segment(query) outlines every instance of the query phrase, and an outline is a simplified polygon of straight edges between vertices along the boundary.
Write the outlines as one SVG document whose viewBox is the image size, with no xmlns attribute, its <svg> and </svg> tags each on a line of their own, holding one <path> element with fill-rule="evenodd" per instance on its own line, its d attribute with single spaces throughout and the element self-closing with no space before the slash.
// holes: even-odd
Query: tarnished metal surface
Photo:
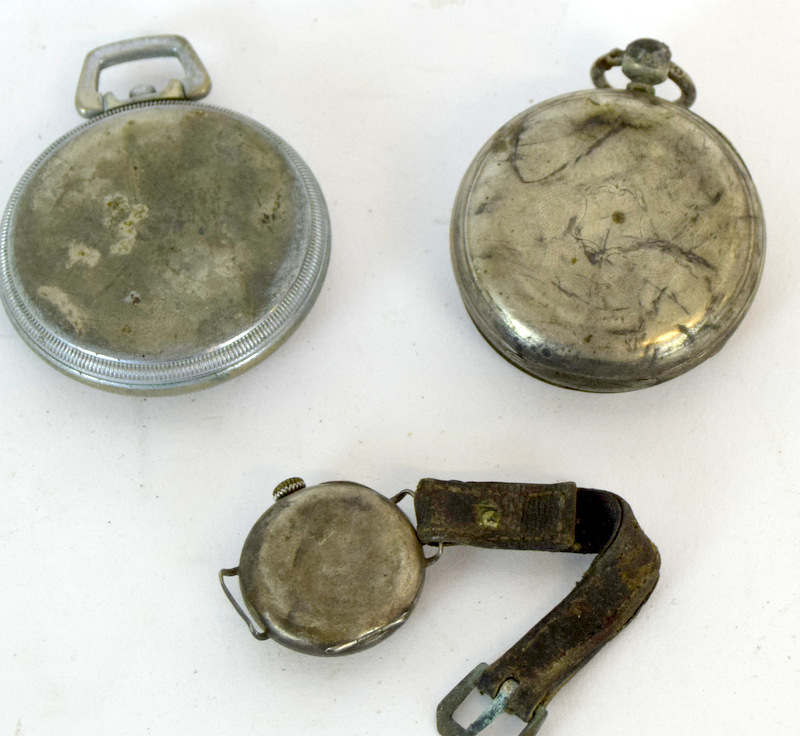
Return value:
<svg viewBox="0 0 800 736">
<path fill-rule="evenodd" d="M 115 42 L 96 48 L 87 55 L 80 75 L 75 101 L 78 112 L 84 117 L 90 118 L 109 110 L 136 102 L 153 100 L 176 99 L 196 100 L 205 97 L 211 89 L 211 80 L 202 62 L 191 45 L 185 38 L 175 35 L 158 35 Z M 120 100 L 111 92 L 101 93 L 98 88 L 100 74 L 102 70 L 114 65 L 138 60 L 170 56 L 177 58 L 184 68 L 183 79 L 171 79 L 163 89 L 158 91 L 151 87 L 135 87 L 129 98 Z"/>
<path fill-rule="evenodd" d="M 614 49 L 596 60 L 590 71 L 593 83 L 598 88 L 608 88 L 612 86 L 605 77 L 605 73 L 615 66 L 621 66 L 623 72 L 631 81 L 627 86 L 628 90 L 655 94 L 655 85 L 662 83 L 669 78 L 677 85 L 682 95 L 674 102 L 685 107 L 690 107 L 696 99 L 696 89 L 692 80 L 684 70 L 671 61 L 671 53 L 668 45 L 653 39 L 640 39 L 630 44 L 625 50 Z"/>
<path fill-rule="evenodd" d="M 279 643 L 310 654 L 331 655 L 354 652 L 378 642 L 404 622 L 417 601 L 423 583 L 425 566 L 421 545 L 411 524 L 394 503 L 367 487 L 349 482 L 332 482 L 297 490 L 279 500 L 256 522 L 245 543 L 238 567 L 242 596 L 252 616 Z"/>
<path fill-rule="evenodd" d="M 537 377 L 567 387 L 597 391 L 629 390 L 659 383 L 688 370 L 719 350 L 743 317 L 752 300 L 761 270 L 765 244 L 763 217 L 756 191 L 741 159 L 718 131 L 685 108 L 642 92 L 602 89 L 565 95 L 534 106 L 500 129 L 480 152 L 466 174 L 457 199 L 452 222 L 452 256 L 459 286 L 470 316 L 487 339 L 505 357 Z"/>
<path fill-rule="evenodd" d="M 79 113 L 94 119 L 55 142 L 33 163 L 15 189 L 0 226 L 0 296 L 15 328 L 37 353 L 68 374 L 102 387 L 125 391 L 163 392 L 194 388 L 236 374 L 277 348 L 306 315 L 319 292 L 329 257 L 330 237 L 327 207 L 312 173 L 293 149 L 271 131 L 245 116 L 218 108 L 188 104 L 208 93 L 211 83 L 206 69 L 186 38 L 165 35 L 130 39 L 100 47 L 87 54 L 75 98 Z M 100 70 L 118 63 L 174 55 L 184 67 L 183 79 L 172 79 L 162 91 L 140 84 L 123 101 L 98 89 Z"/>
<path fill-rule="evenodd" d="M 329 234 L 324 203 L 314 180 L 298 156 L 272 133 L 247 118 L 220 109 L 183 103 L 159 103 L 133 106 L 79 128 L 54 147 L 30 170 L 8 212 L 4 245 L 4 296 L 18 330 L 59 367 L 80 377 L 121 388 L 161 389 L 218 378 L 273 350 L 307 312 L 318 291 L 327 261 Z M 41 341 L 42 330 L 53 334 Z"/>
<path fill-rule="evenodd" d="M 509 699 L 520 683 L 513 680 L 504 682 L 497 694 L 483 712 L 468 727 L 463 727 L 452 716 L 475 687 L 488 666 L 486 663 L 479 663 L 437 706 L 437 727 L 441 736 L 475 736 L 493 723 L 498 717 L 504 713 Z M 524 727 L 518 736 L 536 736 L 548 713 L 542 708 L 537 711 L 537 716 Z"/>
</svg>

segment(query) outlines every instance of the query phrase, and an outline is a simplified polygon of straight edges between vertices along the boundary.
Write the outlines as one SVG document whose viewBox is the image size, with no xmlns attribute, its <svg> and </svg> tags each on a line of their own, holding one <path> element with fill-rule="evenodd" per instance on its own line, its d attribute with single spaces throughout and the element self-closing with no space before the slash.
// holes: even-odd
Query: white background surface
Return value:
<svg viewBox="0 0 800 736">
<path fill-rule="evenodd" d="M 111 395 L 64 377 L 35 356 L 0 315 L 0 735 L 197 734 L 435 735 L 435 705 L 477 662 L 494 660 L 568 592 L 590 561 L 576 556 L 451 549 L 429 573 L 421 602 L 406 626 L 379 646 L 353 657 L 321 660 L 253 640 L 218 588 L 217 570 L 235 564 L 247 531 L 268 505 L 274 484 L 295 473 L 311 483 L 340 478 L 358 481 L 390 495 L 423 477 L 546 482 L 564 479 L 621 493 L 663 553 L 662 580 L 640 617 L 554 697 L 543 735 L 799 734 L 800 730 L 798 551 L 800 457 L 797 316 L 800 311 L 800 151 L 797 142 L 800 10 L 794 0 L 647 3 L 490 0 L 199 2 L 0 2 L 0 60 L 4 74 L 0 194 L 4 200 L 40 150 L 80 121 L 71 102 L 84 55 L 98 44 L 151 33 L 181 33 L 191 40 L 215 81 L 207 102 L 242 111 L 272 128 L 298 150 L 317 175 L 330 206 L 334 245 L 327 281 L 312 313 L 288 342 L 258 367 L 223 385 L 188 395 L 149 399 Z M 449 212 L 462 174 L 481 145 L 499 126 L 534 101 L 589 86 L 588 68 L 597 56 L 643 35 L 663 39 L 699 87 L 695 111 L 723 130 L 747 162 L 764 202 L 769 253 L 758 296 L 747 318 L 720 354 L 688 374 L 659 387 L 622 395 L 585 395 L 545 385 L 507 364 L 482 339 L 466 316 L 451 272 L 448 245 Z M 517 734 L 523 724 L 509 715 L 489 734 Z"/>
</svg>

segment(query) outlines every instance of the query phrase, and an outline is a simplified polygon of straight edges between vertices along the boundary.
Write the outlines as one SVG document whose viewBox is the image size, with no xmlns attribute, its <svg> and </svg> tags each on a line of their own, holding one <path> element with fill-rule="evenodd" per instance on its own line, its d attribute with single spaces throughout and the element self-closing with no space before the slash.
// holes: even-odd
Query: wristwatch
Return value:
<svg viewBox="0 0 800 736">
<path fill-rule="evenodd" d="M 487 548 L 593 554 L 597 556 L 573 591 L 509 650 L 491 664 L 479 664 L 442 700 L 436 713 L 441 736 L 463 736 L 476 734 L 504 711 L 523 719 L 525 736 L 536 733 L 546 714 L 545 706 L 565 682 L 627 624 L 645 602 L 658 581 L 660 553 L 639 526 L 627 502 L 611 492 L 576 487 L 575 483 L 537 484 L 420 480 L 415 493 L 405 489 L 390 499 L 363 485 L 342 480 L 307 487 L 300 478 L 290 478 L 275 489 L 275 502 L 255 524 L 244 543 L 238 567 L 219 571 L 223 590 L 257 639 L 270 639 L 301 652 L 324 656 L 352 653 L 378 643 L 406 621 L 420 595 L 427 567 L 437 560 L 448 545 L 468 545 Z M 472 725 L 463 728 L 452 715 L 473 687 L 493 698 L 490 706 Z M 416 530 L 397 504 L 405 495 L 414 495 Z M 243 607 L 224 583 L 228 576 L 238 576 Z M 436 549 L 426 557 L 423 546 Z"/>
</svg>

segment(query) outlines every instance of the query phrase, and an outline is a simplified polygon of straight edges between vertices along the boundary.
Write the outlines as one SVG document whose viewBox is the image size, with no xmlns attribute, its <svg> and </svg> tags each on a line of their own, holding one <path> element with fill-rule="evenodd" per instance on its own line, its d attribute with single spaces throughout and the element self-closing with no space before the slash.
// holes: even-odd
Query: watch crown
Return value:
<svg viewBox="0 0 800 736">
<path fill-rule="evenodd" d="M 297 477 L 292 477 L 283 481 L 276 486 L 273 492 L 273 497 L 276 501 L 294 492 L 302 489 L 306 487 L 305 481 L 301 478 Z"/>
</svg>

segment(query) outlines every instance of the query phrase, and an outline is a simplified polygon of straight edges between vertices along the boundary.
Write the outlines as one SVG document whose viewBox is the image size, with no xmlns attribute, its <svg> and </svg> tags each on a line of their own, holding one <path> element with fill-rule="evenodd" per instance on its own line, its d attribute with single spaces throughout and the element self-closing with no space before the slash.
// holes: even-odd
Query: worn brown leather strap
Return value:
<svg viewBox="0 0 800 736">
<path fill-rule="evenodd" d="M 549 485 L 493 483 L 468 483 L 422 479 L 415 494 L 418 536 L 423 543 L 463 544 L 484 547 L 590 553 L 598 555 L 571 593 L 510 649 L 482 672 L 477 682 L 478 690 L 495 698 L 508 681 L 519 683 L 503 701 L 505 710 L 529 722 L 543 708 L 567 680 L 632 619 L 657 584 L 660 564 L 659 552 L 639 526 L 629 506 L 621 497 L 606 491 L 578 488 L 572 482 Z"/>
</svg>

